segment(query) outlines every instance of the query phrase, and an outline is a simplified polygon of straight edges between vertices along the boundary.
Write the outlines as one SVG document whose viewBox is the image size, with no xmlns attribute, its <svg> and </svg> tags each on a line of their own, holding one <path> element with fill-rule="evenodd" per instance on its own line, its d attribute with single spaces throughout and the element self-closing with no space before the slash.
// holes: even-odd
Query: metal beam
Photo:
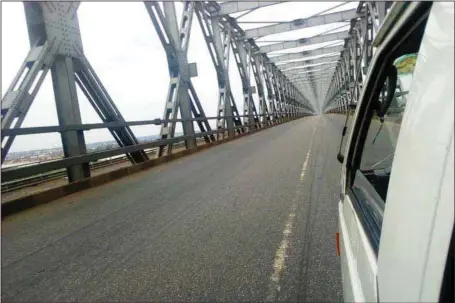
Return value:
<svg viewBox="0 0 455 303">
<path fill-rule="evenodd" d="M 282 55 L 276 56 L 270 58 L 270 61 L 274 63 L 282 61 L 285 61 L 297 59 L 313 56 L 323 55 L 332 53 L 336 53 L 341 52 L 344 48 L 344 46 L 340 45 L 336 46 L 320 48 L 313 50 L 306 51 L 289 54 Z"/>
<path fill-rule="evenodd" d="M 243 94 L 244 99 L 243 106 L 244 115 L 247 115 L 244 119 L 244 124 L 252 125 L 255 121 L 259 126 L 259 120 L 254 102 L 252 97 L 253 91 L 252 86 L 250 80 L 250 71 L 251 63 L 250 59 L 251 53 L 251 45 L 241 40 L 231 41 L 231 45 L 237 65 L 240 76 L 241 77 Z"/>
<path fill-rule="evenodd" d="M 332 70 L 336 67 L 332 65 L 338 64 L 338 62 L 333 62 L 331 65 L 327 66 L 322 66 L 322 67 L 323 68 L 318 68 L 316 69 L 312 67 L 308 67 L 307 70 L 302 70 L 300 69 L 296 70 L 286 71 L 282 72 L 287 76 L 290 77 L 294 77 L 299 75 L 312 74 L 322 71 Z M 321 66 L 317 66 L 320 67 L 321 67 Z"/>
<path fill-rule="evenodd" d="M 242 124 L 239 114 L 231 89 L 230 84 L 229 69 L 230 47 L 232 32 L 229 24 L 225 24 L 223 29 L 220 25 L 220 17 L 210 17 L 206 10 L 202 2 L 196 2 L 196 8 L 195 12 L 197 16 L 209 52 L 217 73 L 218 83 L 218 101 L 217 114 L 218 118 L 216 124 L 218 129 L 227 127 L 228 131 L 228 136 L 232 137 L 234 134 L 234 125 L 238 126 Z M 224 133 L 217 133 L 218 139 L 224 137 Z M 242 129 L 237 129 L 238 132 L 242 132 Z"/>
<path fill-rule="evenodd" d="M 322 73 L 314 75 L 306 76 L 308 75 L 302 75 L 304 76 L 290 78 L 290 80 L 296 82 L 301 81 L 318 80 L 322 79 L 326 77 L 330 78 L 329 77 L 333 74 L 329 72 L 324 72 L 326 73 Z"/>
<path fill-rule="evenodd" d="M 265 53 L 282 50 L 300 47 L 305 46 L 333 41 L 345 39 L 349 37 L 349 31 L 344 31 L 342 32 L 332 33 L 320 35 L 312 36 L 314 37 L 303 38 L 292 41 L 285 42 L 266 45 L 260 47 L 260 52 Z"/>
<path fill-rule="evenodd" d="M 258 8 L 278 4 L 284 2 L 288 2 L 286 1 L 272 1 L 268 2 L 264 1 L 233 1 L 231 2 L 219 3 L 219 11 L 217 11 L 211 12 L 212 16 L 221 16 L 230 14 Z"/>
<path fill-rule="evenodd" d="M 187 55 L 191 31 L 195 3 L 190 1 L 185 1 L 180 24 L 178 24 L 175 9 L 175 3 L 171 2 L 163 2 L 163 12 L 158 2 L 144 2 L 146 8 L 164 48 L 167 58 L 170 78 L 167 96 L 164 108 L 163 120 L 176 119 L 178 113 L 188 122 L 182 122 L 182 127 L 185 135 L 193 135 L 195 132 L 193 122 L 189 121 L 193 115 L 196 117 L 206 117 L 191 81 L 191 77 L 197 76 L 196 63 L 190 64 L 188 62 Z M 172 138 L 175 134 L 175 130 L 176 124 L 166 122 L 161 125 L 160 135 L 162 139 Z M 159 158 L 165 153 L 172 154 L 172 143 L 167 146 L 161 146 L 157 155 Z M 207 120 L 198 123 L 201 132 L 211 131 L 211 128 Z M 196 148 L 196 139 L 192 138 L 185 142 L 186 149 Z M 215 140 L 214 135 L 204 137 L 207 143 Z"/>
<path fill-rule="evenodd" d="M 338 64 L 338 61 L 332 61 L 334 62 L 329 62 L 317 64 L 318 65 L 300 66 L 302 67 L 286 70 L 282 71 L 287 75 L 293 75 L 301 73 L 302 71 L 311 70 L 314 68 L 326 66 L 326 65 L 331 66 Z"/>
<path fill-rule="evenodd" d="M 25 13 L 31 49 L 12 84 L 6 93 L 1 105 L 2 125 L 2 130 L 20 127 L 48 71 L 51 70 L 58 117 L 61 126 L 80 122 L 80 115 L 75 86 L 76 82 L 103 122 L 115 122 L 124 120 L 121 114 L 83 53 L 82 42 L 77 16 L 78 2 L 24 2 Z M 82 132 L 75 131 L 71 133 L 61 134 L 63 148 L 65 156 L 73 156 L 85 153 L 85 144 Z M 138 141 L 129 127 L 109 129 L 114 138 L 120 146 L 136 145 Z M 79 166 L 68 167 L 67 171 L 70 182 L 88 176 L 87 165 L 83 163 Z M 131 162 L 137 163 L 147 160 L 147 156 L 143 150 L 138 149 L 127 155 Z M 2 163 L 15 137 L 2 136 L 6 141 L 2 149 Z M 23 74 L 27 75 L 19 82 L 20 78 Z"/>
<path fill-rule="evenodd" d="M 267 26 L 246 30 L 243 38 L 246 39 L 261 37 L 273 34 L 281 33 L 300 29 L 310 27 L 318 26 L 332 23 L 336 22 L 340 22 L 357 18 L 357 14 L 356 9 L 348 10 L 311 17 L 302 19 L 298 19 L 288 22 Z"/>
<path fill-rule="evenodd" d="M 317 81 L 322 80 L 326 78 L 329 79 L 331 75 L 330 73 L 325 73 L 327 74 L 322 74 L 311 77 L 306 77 L 306 76 L 298 78 L 293 78 L 290 80 L 294 82 L 292 83 L 312 83 L 312 81 Z"/>
<path fill-rule="evenodd" d="M 299 61 L 298 61 L 282 64 L 277 65 L 278 68 L 283 71 L 288 69 L 305 67 L 307 65 L 320 64 L 339 60 L 340 54 L 338 53 L 332 53 L 334 54 L 329 54 L 323 57 L 321 57 L 314 59 L 306 59 Z"/>
</svg>

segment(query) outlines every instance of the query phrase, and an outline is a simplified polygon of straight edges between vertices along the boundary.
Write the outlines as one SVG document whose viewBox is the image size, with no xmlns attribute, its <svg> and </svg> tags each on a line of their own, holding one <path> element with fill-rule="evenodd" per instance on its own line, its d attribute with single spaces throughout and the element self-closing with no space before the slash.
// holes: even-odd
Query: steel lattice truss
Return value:
<svg viewBox="0 0 455 303">
<path fill-rule="evenodd" d="M 116 154 L 126 153 L 132 163 L 141 163 L 149 158 L 131 130 L 129 125 L 161 124 L 160 143 L 148 144 L 159 147 L 158 156 L 171 153 L 173 144 L 179 141 L 174 137 L 176 124 L 182 123 L 186 148 L 195 148 L 197 137 L 202 137 L 207 143 L 298 117 L 332 110 L 346 110 L 350 102 L 357 100 L 373 53 L 372 42 L 390 6 L 390 2 L 360 2 L 358 8 L 317 14 L 311 17 L 244 30 L 230 14 L 241 12 L 245 15 L 262 7 L 279 4 L 287 1 L 263 2 L 230 2 L 218 3 L 214 1 L 199 2 L 185 1 L 182 16 L 178 24 L 174 2 L 143 2 L 167 56 L 170 78 L 167 97 L 164 104 L 163 118 L 158 120 L 132 123 L 125 121 L 84 54 L 77 16 L 78 2 L 25 2 L 24 4 L 31 48 L 18 73 L 3 98 L 1 107 L 2 125 L 2 163 L 16 135 L 47 132 L 53 127 L 19 129 L 47 73 L 51 70 L 59 123 L 58 130 L 61 134 L 65 158 L 60 167 L 66 167 L 70 182 L 90 175 L 83 130 L 107 127 L 120 146 Z M 218 100 L 216 117 L 207 117 L 190 78 L 198 76 L 196 63 L 188 63 L 187 53 L 194 19 L 198 20 L 218 78 Z M 274 34 L 329 24 L 336 22 L 350 22 L 349 30 L 334 32 L 329 31 L 310 37 L 298 37 L 294 40 L 258 46 L 255 39 Z M 82 126 L 76 91 L 78 85 L 103 121 L 102 125 Z M 234 99 L 230 85 L 229 70 L 235 62 L 229 62 L 231 50 L 241 79 L 243 93 L 242 112 Z M 318 47 L 305 51 L 270 56 L 271 52 L 337 41 L 337 45 Z M 216 130 L 211 129 L 208 119 L 216 119 Z M 253 94 L 258 95 L 258 109 L 253 102 Z M 200 132 L 195 131 L 195 121 Z"/>
</svg>

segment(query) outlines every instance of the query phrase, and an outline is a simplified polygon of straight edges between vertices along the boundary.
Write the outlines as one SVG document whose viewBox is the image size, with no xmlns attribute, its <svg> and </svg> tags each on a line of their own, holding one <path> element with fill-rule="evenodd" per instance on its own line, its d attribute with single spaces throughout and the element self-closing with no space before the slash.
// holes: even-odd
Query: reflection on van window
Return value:
<svg viewBox="0 0 455 303">
<path fill-rule="evenodd" d="M 408 94 L 417 57 L 417 54 L 408 54 L 395 59 L 394 64 L 397 73 L 396 88 L 393 97 L 382 119 L 376 110 L 369 128 L 368 133 L 363 152 L 360 168 L 361 171 L 370 170 L 377 170 L 384 169 L 386 174 L 390 174 L 394 154 L 404 112 L 407 101 L 407 94 Z M 384 104 L 387 99 L 387 86 L 390 80 L 386 80 L 378 100 L 380 104 Z"/>
</svg>

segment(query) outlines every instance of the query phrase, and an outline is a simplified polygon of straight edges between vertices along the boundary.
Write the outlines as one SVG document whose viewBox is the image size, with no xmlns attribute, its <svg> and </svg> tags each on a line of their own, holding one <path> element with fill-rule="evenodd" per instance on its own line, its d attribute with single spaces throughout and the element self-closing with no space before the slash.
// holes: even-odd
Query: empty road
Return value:
<svg viewBox="0 0 455 303">
<path fill-rule="evenodd" d="M 340 182 L 340 166 L 336 158 L 344 118 L 338 114 L 304 118 L 271 128 L 105 185 L 66 197 L 2 220 L 2 301 L 54 302 L 73 301 L 231 301 L 342 301 L 340 264 L 336 254 L 337 210 Z"/>
</svg>

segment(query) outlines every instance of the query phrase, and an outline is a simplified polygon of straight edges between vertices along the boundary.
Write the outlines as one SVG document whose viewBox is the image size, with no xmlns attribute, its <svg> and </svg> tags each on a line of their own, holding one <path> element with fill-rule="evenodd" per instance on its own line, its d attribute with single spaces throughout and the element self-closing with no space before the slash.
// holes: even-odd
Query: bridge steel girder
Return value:
<svg viewBox="0 0 455 303">
<path fill-rule="evenodd" d="M 269 125 L 270 119 L 266 102 L 263 83 L 263 74 L 266 73 L 262 70 L 263 64 L 263 56 L 253 55 L 250 58 L 251 68 L 252 66 L 253 75 L 255 79 L 259 101 L 259 112 L 261 113 L 261 117 L 260 121 L 264 127 Z"/>
<path fill-rule="evenodd" d="M 317 74 L 326 73 L 329 71 L 333 71 L 336 67 L 337 66 L 327 66 L 327 67 L 319 69 L 314 69 L 310 68 L 306 70 L 292 73 L 284 72 L 284 74 L 288 76 L 289 79 L 293 79 L 303 75 L 309 75 L 307 74 L 313 75 Z"/>
<path fill-rule="evenodd" d="M 234 13 L 250 10 L 268 6 L 277 4 L 285 2 L 289 2 L 287 1 L 252 1 L 244 2 L 240 1 L 236 1 L 234 2 L 230 2 L 220 3 L 219 6 L 219 10 L 211 10 L 211 15 L 214 16 L 222 16 Z"/>
<path fill-rule="evenodd" d="M 236 51 L 235 48 L 237 43 L 244 43 L 246 48 L 250 48 L 253 54 L 258 52 L 259 48 L 256 44 L 253 39 L 246 40 L 242 37 L 244 37 L 244 32 L 238 25 L 234 18 L 226 15 L 221 19 L 221 23 L 226 24 L 230 24 L 232 28 L 233 34 L 231 45 L 233 49 L 234 55 Z M 280 90 L 286 89 L 283 85 L 276 84 L 277 90 L 275 90 L 275 86 L 271 84 L 273 83 L 275 78 L 278 80 L 274 82 L 278 83 L 277 81 L 281 81 L 290 82 L 285 76 L 283 76 L 284 80 L 281 80 L 276 77 L 272 77 L 270 80 L 271 87 L 273 87 L 274 94 L 276 99 L 276 96 L 284 96 Z M 220 4 L 213 1 L 209 1 L 203 5 L 214 15 L 220 8 Z M 269 59 L 266 54 L 261 54 L 262 56 L 263 65 L 267 65 L 271 63 Z M 303 97 L 296 102 L 305 102 Z M 277 103 L 276 106 L 278 113 L 278 106 L 281 104 Z M 283 98 L 279 99 L 284 102 L 287 101 Z M 237 62 L 237 56 L 233 56 L 236 58 Z"/>
<path fill-rule="evenodd" d="M 334 61 L 330 62 L 326 62 L 314 65 L 301 66 L 297 68 L 285 70 L 282 72 L 288 76 L 297 75 L 303 72 L 310 71 L 317 67 L 336 66 L 338 63 L 338 61 Z"/>
<path fill-rule="evenodd" d="M 253 88 L 251 85 L 250 77 L 251 59 L 250 61 L 251 53 L 251 46 L 247 43 L 241 40 L 231 41 L 231 45 L 237 65 L 239 73 L 241 78 L 244 102 L 243 103 L 243 111 L 245 116 L 243 121 L 244 125 L 252 125 L 253 123 L 258 128 L 260 123 L 256 108 L 253 99 Z M 251 128 L 247 126 L 246 129 Z"/>
<path fill-rule="evenodd" d="M 272 68 L 270 64 L 263 64 L 264 72 L 263 74 L 266 87 L 267 91 L 267 101 L 269 105 L 269 109 L 270 117 L 271 122 L 275 122 L 278 118 L 277 113 L 275 101 L 276 100 L 274 88 L 273 90 L 273 82 Z"/>
<path fill-rule="evenodd" d="M 23 63 L 2 100 L 1 109 L 2 120 L 1 125 L 2 130 L 20 128 L 49 70 L 51 71 L 55 99 L 57 110 L 58 122 L 60 126 L 82 124 L 80 111 L 76 88 L 77 83 L 103 122 L 122 122 L 124 119 L 83 52 L 82 42 L 77 13 L 79 2 L 24 2 L 26 20 L 31 48 Z M 64 157 L 70 157 L 79 156 L 87 153 L 83 131 L 69 131 L 61 134 Z M 129 127 L 108 128 L 120 147 L 138 144 L 138 141 Z M 89 163 L 83 163 L 66 168 L 69 182 L 76 181 L 90 176 Z M 143 149 L 135 152 L 127 153 L 128 159 L 133 163 L 139 163 L 149 159 Z M 2 136 L 3 147 L 1 161 L 3 162 L 16 136 Z"/>
<path fill-rule="evenodd" d="M 359 98 L 364 80 L 373 54 L 373 48 L 372 43 L 387 13 L 387 9 L 391 6 L 391 3 L 378 1 L 370 2 L 360 1 L 357 11 L 359 18 L 358 20 L 351 20 L 350 37 L 345 43 L 345 49 L 342 53 L 338 65 L 324 96 L 324 103 L 323 107 L 328 110 L 347 111 L 349 103 L 354 102 Z"/>
<path fill-rule="evenodd" d="M 144 2 L 146 8 L 165 51 L 167 56 L 170 80 L 163 117 L 163 120 L 176 119 L 179 111 L 181 116 L 185 121 L 181 121 L 184 135 L 190 136 L 195 134 L 192 116 L 200 118 L 206 117 L 203 109 L 190 78 L 197 75 L 197 71 L 195 63 L 191 64 L 188 63 L 187 55 L 191 31 L 195 3 L 191 1 L 185 1 L 180 24 L 178 24 L 175 9 L 175 4 L 172 2 L 163 2 L 163 12 L 157 2 Z M 165 121 L 161 124 L 160 139 L 165 139 L 174 138 L 176 123 Z M 172 143 L 166 146 L 164 145 L 159 147 L 157 156 L 161 157 L 164 153 L 171 154 L 173 145 Z M 197 121 L 201 132 L 211 131 L 210 125 L 206 119 Z M 191 149 L 197 146 L 195 138 L 185 140 L 185 145 L 187 149 Z M 203 137 L 207 143 L 214 141 L 215 137 L 212 135 Z"/>
<path fill-rule="evenodd" d="M 234 126 L 241 126 L 242 122 L 232 92 L 230 85 L 229 69 L 230 47 L 232 36 L 232 31 L 229 24 L 225 24 L 222 28 L 219 16 L 211 17 L 201 2 L 196 2 L 195 12 L 199 22 L 209 52 L 217 74 L 218 86 L 217 122 L 216 123 L 217 129 L 227 128 L 229 137 L 235 136 Z M 223 138 L 225 133 L 217 133 L 217 139 Z M 237 128 L 238 133 L 244 132 L 242 128 Z"/>
<path fill-rule="evenodd" d="M 337 46 L 324 47 L 312 50 L 300 52 L 289 54 L 280 55 L 273 57 L 269 58 L 271 62 L 276 63 L 282 61 L 286 61 L 304 58 L 312 56 L 327 55 L 325 54 L 338 53 L 340 52 L 345 48 L 341 45 Z"/>
<path fill-rule="evenodd" d="M 246 39 L 262 37 L 268 35 L 281 33 L 305 28 L 323 25 L 332 23 L 336 22 L 340 22 L 357 18 L 357 12 L 355 8 L 348 10 L 320 15 L 315 16 L 303 19 L 299 19 L 288 22 L 281 23 L 257 28 L 246 30 L 244 38 Z"/>
<path fill-rule="evenodd" d="M 260 53 L 266 53 L 294 48 L 311 45 L 328 42 L 339 40 L 343 40 L 349 37 L 349 31 L 341 31 L 343 32 L 329 33 L 321 35 L 316 35 L 311 37 L 303 38 L 292 41 L 277 43 L 266 45 L 260 47 Z"/>
<path fill-rule="evenodd" d="M 329 77 L 329 79 L 332 75 L 332 73 L 330 72 L 322 72 L 324 73 L 313 74 L 315 75 L 309 74 L 302 74 L 296 77 L 290 77 L 291 82 L 292 81 L 306 80 L 318 80 L 325 77 Z"/>
<path fill-rule="evenodd" d="M 304 68 L 308 66 L 325 63 L 328 62 L 334 62 L 334 61 L 338 62 L 340 55 L 339 53 L 332 53 L 334 54 L 329 54 L 325 56 L 314 59 L 306 59 L 298 61 L 287 63 L 277 65 L 280 69 L 284 71 L 294 69 L 300 68 Z"/>
<path fill-rule="evenodd" d="M 277 116 L 278 120 L 284 117 L 283 113 L 284 109 L 283 102 L 284 104 L 284 100 L 283 96 L 282 91 L 280 88 L 280 84 L 278 76 L 278 70 L 275 65 L 270 65 L 271 73 L 272 76 L 271 79 L 275 94 L 276 106 L 279 113 Z"/>
</svg>

